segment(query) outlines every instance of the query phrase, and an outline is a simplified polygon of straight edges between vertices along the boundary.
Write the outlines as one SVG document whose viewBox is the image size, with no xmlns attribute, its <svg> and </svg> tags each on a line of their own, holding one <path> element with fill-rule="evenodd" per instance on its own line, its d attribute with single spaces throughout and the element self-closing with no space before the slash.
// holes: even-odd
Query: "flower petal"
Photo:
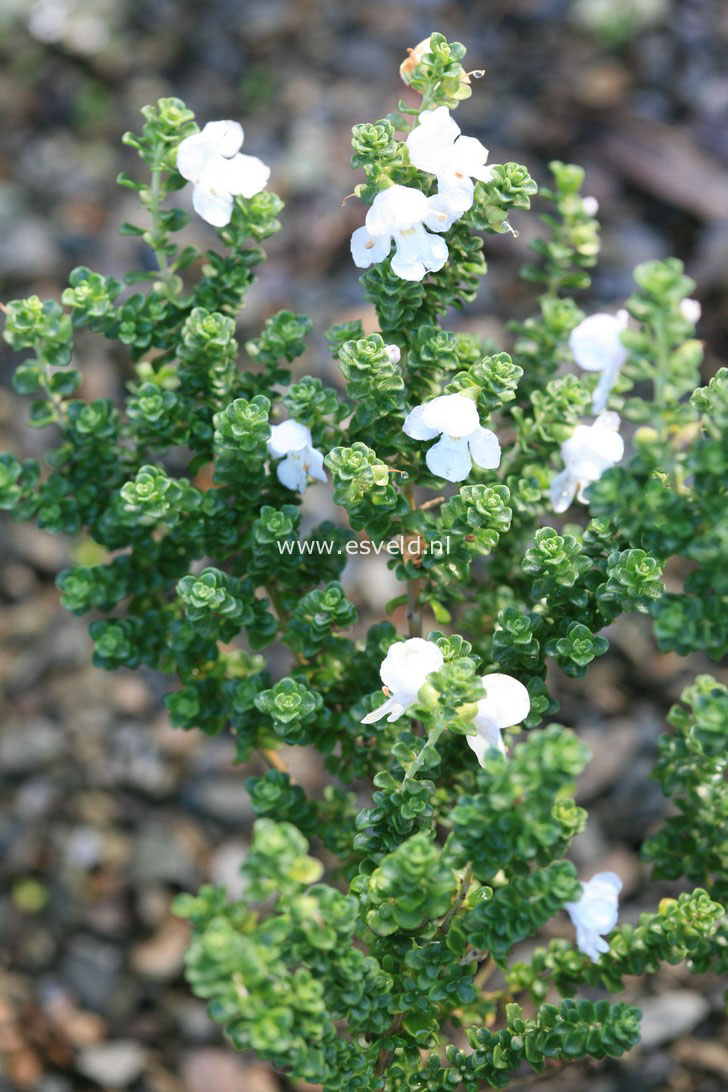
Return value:
<svg viewBox="0 0 728 1092">
<path fill-rule="evenodd" d="M 455 141 L 453 161 L 456 170 L 469 177 L 485 182 L 489 181 L 492 173 L 490 168 L 486 166 L 488 154 L 488 149 L 476 138 L 465 136 L 461 136 Z"/>
<path fill-rule="evenodd" d="M 215 153 L 214 147 L 206 137 L 202 131 L 191 135 L 183 140 L 178 147 L 176 160 L 177 170 L 186 180 L 193 180 L 199 177 L 208 161 Z"/>
<path fill-rule="evenodd" d="M 568 344 L 576 363 L 583 369 L 589 371 L 599 371 L 610 364 L 619 369 L 627 358 L 627 351 L 621 341 L 621 335 L 627 324 L 628 316 L 626 311 L 621 311 L 616 315 L 605 313 L 596 313 L 584 319 L 571 331 Z"/>
<path fill-rule="evenodd" d="M 479 731 L 491 725 L 498 729 L 511 727 L 522 722 L 529 715 L 531 703 L 527 688 L 518 680 L 506 674 L 495 673 L 481 677 L 487 695 L 478 701 L 478 710 L 474 722 Z"/>
<path fill-rule="evenodd" d="M 279 481 L 287 488 L 300 493 L 305 493 L 307 482 L 306 471 L 300 454 L 293 452 L 288 455 L 277 465 L 276 470 Z"/>
<path fill-rule="evenodd" d="M 467 438 L 472 459 L 480 467 L 484 469 L 495 469 L 500 465 L 501 449 L 496 433 L 479 425 Z"/>
<path fill-rule="evenodd" d="M 463 439 L 456 439 L 443 435 L 440 440 L 426 452 L 426 463 L 432 474 L 451 482 L 458 482 L 466 479 L 472 467 L 467 441 Z"/>
<path fill-rule="evenodd" d="M 351 237 L 351 253 L 355 265 L 360 268 L 366 268 L 372 264 L 383 261 L 388 255 L 391 248 L 391 235 L 386 234 L 374 237 L 370 234 L 366 226 L 362 226 L 354 231 Z"/>
<path fill-rule="evenodd" d="M 389 699 L 365 716 L 360 723 L 365 724 L 375 723 L 382 719 L 386 716 L 389 722 L 395 721 L 401 717 L 406 710 L 400 704 L 390 697 Z"/>
<path fill-rule="evenodd" d="M 393 234 L 397 231 L 405 230 L 420 225 L 429 212 L 428 198 L 420 190 L 400 185 L 394 185 L 379 192 L 375 197 L 366 215 L 365 224 L 371 235 Z"/>
<path fill-rule="evenodd" d="M 238 151 L 242 144 L 244 135 L 242 126 L 238 122 L 231 120 L 222 120 L 207 123 L 202 130 L 202 134 L 215 154 L 227 157 L 232 156 Z"/>
<path fill-rule="evenodd" d="M 390 646 L 380 668 L 380 676 L 384 685 L 405 705 L 412 701 L 430 673 L 439 669 L 444 662 L 443 653 L 435 643 L 421 638 L 410 638 L 402 642 L 397 642 Z M 400 695 L 412 695 L 406 703 Z"/>
<path fill-rule="evenodd" d="M 423 222 L 429 230 L 440 233 L 447 232 L 462 214 L 461 202 L 457 200 L 451 201 L 448 194 L 440 192 L 428 198 L 429 211 Z"/>
<path fill-rule="evenodd" d="M 558 514 L 566 511 L 572 503 L 576 494 L 578 481 L 567 467 L 553 478 L 550 487 L 550 497 L 554 512 Z"/>
<path fill-rule="evenodd" d="M 327 482 L 327 477 L 324 467 L 324 454 L 314 447 L 309 447 L 304 454 L 303 459 L 306 470 L 309 476 L 315 479 L 323 482 Z"/>
<path fill-rule="evenodd" d="M 460 133 L 459 125 L 451 118 L 449 108 L 442 106 L 432 110 L 424 111 L 419 118 L 419 123 L 409 134 L 406 140 L 410 161 L 416 168 L 435 174 L 445 165 L 452 154 L 452 145 Z"/>
<path fill-rule="evenodd" d="M 596 415 L 601 413 L 606 407 L 610 393 L 618 379 L 620 368 L 612 363 L 605 366 L 602 370 L 597 385 L 594 390 L 592 396 L 592 412 Z"/>
<path fill-rule="evenodd" d="M 424 415 L 427 404 L 422 404 L 412 409 L 405 418 L 402 428 L 405 433 L 412 438 L 418 440 L 424 440 L 433 439 L 440 434 L 440 430 L 429 426 L 424 423 Z"/>
<path fill-rule="evenodd" d="M 619 420 L 618 414 L 604 413 L 590 426 L 580 425 L 575 428 L 572 436 L 561 445 L 561 453 L 567 468 L 578 481 L 592 482 L 598 480 L 603 472 L 620 461 L 624 453 L 624 441 L 614 427 L 615 418 L 618 426 Z"/>
<path fill-rule="evenodd" d="M 466 736 L 465 740 L 470 750 L 474 751 L 480 767 L 485 767 L 486 761 L 486 756 L 489 750 L 498 750 L 503 756 L 505 752 L 505 745 L 498 728 L 494 728 L 491 735 L 482 734 L 478 732 L 477 736 Z"/>
<path fill-rule="evenodd" d="M 505 755 L 506 749 L 500 730 L 491 722 L 483 721 L 480 725 L 475 720 L 479 732 L 474 736 L 466 736 L 466 741 L 477 757 L 479 763 L 483 768 L 485 756 L 489 750 L 493 749 Z"/>
<path fill-rule="evenodd" d="M 292 419 L 288 419 L 282 423 L 272 426 L 271 433 L 268 443 L 268 451 L 275 457 L 285 456 L 292 452 L 300 452 L 312 445 L 312 436 L 308 427 Z"/>
<path fill-rule="evenodd" d="M 428 271 L 434 272 L 442 268 L 447 260 L 449 251 L 446 242 L 438 236 L 428 233 L 423 226 L 420 224 L 405 231 L 400 231 L 395 234 L 395 253 L 391 261 L 391 269 L 399 278 L 411 281 L 420 281 Z"/>
<path fill-rule="evenodd" d="M 232 195 L 228 192 L 216 193 L 200 185 L 194 185 L 192 198 L 194 209 L 205 221 L 216 227 L 221 227 L 228 224 L 232 215 L 233 203 Z"/>
<path fill-rule="evenodd" d="M 257 157 L 238 153 L 229 159 L 225 158 L 220 159 L 219 185 L 234 195 L 240 195 L 246 198 L 251 198 L 264 189 L 270 177 L 270 168 Z"/>
<path fill-rule="evenodd" d="M 472 399 L 458 393 L 438 396 L 425 404 L 424 421 L 427 426 L 433 428 L 454 438 L 460 438 L 469 437 L 479 426 L 479 418 L 476 404 Z"/>
<path fill-rule="evenodd" d="M 474 184 L 469 177 L 456 174 L 452 169 L 438 175 L 438 195 L 455 218 L 459 218 L 472 207 L 474 199 Z"/>
</svg>

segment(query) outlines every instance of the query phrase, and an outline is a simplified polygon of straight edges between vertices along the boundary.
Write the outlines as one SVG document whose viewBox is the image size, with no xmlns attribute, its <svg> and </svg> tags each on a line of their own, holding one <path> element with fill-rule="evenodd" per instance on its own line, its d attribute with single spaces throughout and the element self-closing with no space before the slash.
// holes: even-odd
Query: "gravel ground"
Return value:
<svg viewBox="0 0 728 1092">
<path fill-rule="evenodd" d="M 385 114 L 403 91 L 396 72 L 402 53 L 435 28 L 468 44 L 471 64 L 488 72 L 457 117 L 491 149 L 491 160 L 520 159 L 541 180 L 552 157 L 582 162 L 604 215 L 604 257 L 592 293 L 602 303 L 620 302 L 630 291 L 632 266 L 645 258 L 678 254 L 699 282 L 708 377 L 728 348 L 724 319 L 728 290 L 728 74 L 728 8 L 711 0 L 624 0 L 596 27 L 597 0 L 493 0 L 445 5 L 434 0 L 394 4 L 213 0 L 205 5 L 159 0 L 7 1 L 0 11 L 0 299 L 36 292 L 58 297 L 69 267 L 82 263 L 119 276 L 135 243 L 116 235 L 117 224 L 135 213 L 127 192 L 112 185 L 117 170 L 135 168 L 117 137 L 137 123 L 137 108 L 159 95 L 179 94 L 201 118 L 240 117 L 246 126 L 246 150 L 272 163 L 274 188 L 285 198 L 284 231 L 267 245 L 271 255 L 242 320 L 242 337 L 282 305 L 313 314 L 316 332 L 301 369 L 326 374 L 322 332 L 331 322 L 366 313 L 347 253 L 349 232 L 362 220 L 356 200 L 339 204 L 358 179 L 348 165 L 350 126 Z M 256 1061 L 232 1055 L 180 977 L 186 930 L 168 911 L 173 894 L 212 879 L 239 891 L 238 869 L 248 841 L 252 814 L 241 782 L 253 768 L 232 768 L 230 743 L 171 730 L 160 707 L 165 682 L 150 674 L 103 674 L 92 668 L 84 621 L 60 612 L 53 580 L 79 544 L 5 521 L 0 540 L 0 934 L 0 1090 L 50 1092 L 104 1088 L 149 1092 L 278 1092 L 290 1087 Z M 666 710 L 706 662 L 657 654 L 647 626 L 629 617 L 610 632 L 611 650 L 581 681 L 558 679 L 562 722 L 578 727 L 595 754 L 579 786 L 579 801 L 590 809 L 590 824 L 574 845 L 574 860 L 586 872 L 615 868 L 625 881 L 624 920 L 631 920 L 676 887 L 652 884 L 638 857 L 639 844 L 665 813 L 665 801 L 648 777 Z M 645 1010 L 643 1045 L 623 1060 L 544 1074 L 537 1085 L 552 1090 L 719 1092 L 728 1086 L 728 1049 L 718 981 L 692 977 L 680 966 L 630 983 L 623 996 Z M 515 278 L 534 230 L 531 217 L 519 215 L 519 238 L 497 237 L 486 244 L 491 272 L 478 299 L 457 322 L 498 335 L 507 318 L 527 313 L 532 303 Z M 87 398 L 118 393 L 128 375 L 125 360 L 84 339 L 79 349 Z M 37 451 L 41 437 L 22 426 L 7 355 L 0 367 L 0 450 Z M 352 594 L 362 597 L 375 617 L 390 594 L 385 576 L 362 566 L 351 573 Z M 293 748 L 286 757 L 300 783 L 316 792 L 323 778 L 316 756 Z M 629 30 L 613 15 L 621 9 L 646 15 Z M 203 244 L 210 236 L 199 222 L 188 229 Z M 569 935 L 565 918 L 553 930 Z"/>
</svg>

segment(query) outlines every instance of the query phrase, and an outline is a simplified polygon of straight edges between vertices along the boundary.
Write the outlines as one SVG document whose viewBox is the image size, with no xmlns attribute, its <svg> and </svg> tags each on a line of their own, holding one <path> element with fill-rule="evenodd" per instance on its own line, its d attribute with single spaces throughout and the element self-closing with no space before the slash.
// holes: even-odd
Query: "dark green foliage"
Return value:
<svg viewBox="0 0 728 1092">
<path fill-rule="evenodd" d="M 649 838 L 642 849 L 645 857 L 652 862 L 654 875 L 659 878 L 674 879 L 684 875 L 693 882 L 705 886 L 716 899 L 728 903 L 728 712 L 728 689 L 705 674 L 683 692 L 681 700 L 689 706 L 674 705 L 667 718 L 675 734 L 662 736 L 653 776 L 678 807 L 679 814 L 666 819 L 661 829 Z"/>
<path fill-rule="evenodd" d="M 530 734 L 527 741 L 516 746 L 509 759 L 494 751 L 489 752 L 483 770 L 478 772 L 476 793 L 459 796 L 451 815 L 453 833 L 460 860 L 472 862 L 475 877 L 487 883 L 502 869 L 509 875 L 524 875 L 534 863 L 545 865 L 565 852 L 572 837 L 583 828 L 587 814 L 565 793 L 573 791 L 575 779 L 587 763 L 588 750 L 574 735 L 553 724 L 548 729 Z"/>
</svg>

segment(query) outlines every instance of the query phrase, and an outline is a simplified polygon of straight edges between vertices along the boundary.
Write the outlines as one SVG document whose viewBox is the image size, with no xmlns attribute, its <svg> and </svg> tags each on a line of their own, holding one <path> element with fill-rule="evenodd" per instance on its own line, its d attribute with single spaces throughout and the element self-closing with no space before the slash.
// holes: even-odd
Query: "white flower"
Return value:
<svg viewBox="0 0 728 1092">
<path fill-rule="evenodd" d="M 432 474 L 451 482 L 458 482 L 466 479 L 472 468 L 471 460 L 484 469 L 495 469 L 500 463 L 501 449 L 497 437 L 492 431 L 481 426 L 476 405 L 473 400 L 461 394 L 451 394 L 437 397 L 414 408 L 407 416 L 403 425 L 403 431 L 409 436 L 418 440 L 428 440 L 440 435 L 441 439 L 426 452 L 426 463 Z"/>
<path fill-rule="evenodd" d="M 460 135 L 460 128 L 452 118 L 448 107 L 442 106 L 432 110 L 424 111 L 420 116 L 418 126 L 411 131 L 406 141 L 412 165 L 436 176 L 438 184 L 436 206 L 455 220 L 472 206 L 474 197 L 474 179 L 486 182 L 491 178 L 491 169 L 486 166 L 488 151 L 477 138 Z"/>
<path fill-rule="evenodd" d="M 362 269 L 388 258 L 393 240 L 395 244 L 395 253 L 391 261 L 392 272 L 403 280 L 420 281 L 427 272 L 440 270 L 448 258 L 448 248 L 445 240 L 427 231 L 425 225 L 435 232 L 447 231 L 452 222 L 446 212 L 433 207 L 434 198 L 428 198 L 420 190 L 399 185 L 394 185 L 377 193 L 367 213 L 364 226 L 354 231 L 351 238 L 351 251 L 354 263 Z"/>
<path fill-rule="evenodd" d="M 702 308 L 699 300 L 687 297 L 680 301 L 679 308 L 680 312 L 683 318 L 694 325 L 700 320 L 702 313 Z"/>
<path fill-rule="evenodd" d="M 576 495 L 581 502 L 585 503 L 584 490 L 592 483 L 598 480 L 604 471 L 620 461 L 624 453 L 624 442 L 619 434 L 620 418 L 615 412 L 604 412 L 590 426 L 580 425 L 576 427 L 571 437 L 561 444 L 561 454 L 566 468 L 554 477 L 551 484 L 551 500 L 555 512 L 560 513 L 566 511 Z"/>
<path fill-rule="evenodd" d="M 621 368 L 627 357 L 627 350 L 622 343 L 621 334 L 627 327 L 629 317 L 626 310 L 619 310 L 615 316 L 608 313 L 597 313 L 586 318 L 573 329 L 569 338 L 569 347 L 576 362 L 584 370 L 602 372 L 599 381 L 593 393 L 592 409 L 595 414 L 600 413 L 606 406 L 609 393 L 616 382 Z"/>
<path fill-rule="evenodd" d="M 280 424 L 272 426 L 268 447 L 269 452 L 273 458 L 282 458 L 276 467 L 278 479 L 287 488 L 302 493 L 306 490 L 307 475 L 325 483 L 327 479 L 323 466 L 323 454 L 313 447 L 312 437 L 309 428 L 289 418 Z"/>
<path fill-rule="evenodd" d="M 590 880 L 582 885 L 582 893 L 578 903 L 566 902 L 565 907 L 576 929 L 576 938 L 579 949 L 593 961 L 598 961 L 600 953 L 609 951 L 609 944 L 603 939 L 616 925 L 618 917 L 618 895 L 623 885 L 621 880 L 614 872 L 603 872 L 597 874 Z"/>
<path fill-rule="evenodd" d="M 421 638 L 413 638 L 393 644 L 389 649 L 380 667 L 380 677 L 389 694 L 388 700 L 364 717 L 360 723 L 367 724 L 377 722 L 385 716 L 390 723 L 399 719 L 416 699 L 418 692 L 424 684 L 428 675 L 442 667 L 444 660 L 442 652 L 436 644 Z"/>
<path fill-rule="evenodd" d="M 390 344 L 385 346 L 384 347 L 385 351 L 389 358 L 392 364 L 398 364 L 401 358 L 401 349 L 395 344 Z"/>
<path fill-rule="evenodd" d="M 177 169 L 184 178 L 193 182 L 193 205 L 197 213 L 207 222 L 218 228 L 229 223 L 233 208 L 233 197 L 238 194 L 250 199 L 265 187 L 270 175 L 270 168 L 256 157 L 238 153 L 243 141 L 243 127 L 235 121 L 224 120 L 207 123 L 202 131 L 185 138 L 177 149 Z"/>
<path fill-rule="evenodd" d="M 585 196 L 582 200 L 582 206 L 585 214 L 591 217 L 595 217 L 599 210 L 599 203 L 596 197 L 592 196 Z"/>
<path fill-rule="evenodd" d="M 490 748 L 494 748 L 504 754 L 506 749 L 501 734 L 502 729 L 521 723 L 530 713 L 530 696 L 525 686 L 514 678 L 506 674 L 496 673 L 481 677 L 487 695 L 477 702 L 477 713 L 473 722 L 479 733 L 475 736 L 466 736 L 466 741 L 476 755 L 479 763 L 483 767 L 485 755 Z"/>
</svg>

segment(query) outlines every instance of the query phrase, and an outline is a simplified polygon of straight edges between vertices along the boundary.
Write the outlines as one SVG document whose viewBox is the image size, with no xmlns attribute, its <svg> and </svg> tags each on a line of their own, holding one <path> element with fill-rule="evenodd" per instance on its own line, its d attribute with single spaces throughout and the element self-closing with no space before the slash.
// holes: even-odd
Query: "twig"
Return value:
<svg viewBox="0 0 728 1092">
<path fill-rule="evenodd" d="M 380 1076 L 384 1075 L 394 1055 L 394 1048 L 384 1050 L 381 1052 L 374 1071 L 375 1076 Z M 405 1014 L 401 1013 L 395 1016 L 386 1034 L 386 1038 L 391 1038 L 401 1030 Z"/>
<path fill-rule="evenodd" d="M 469 890 L 472 878 L 472 866 L 468 865 L 461 876 L 456 894 L 450 907 L 437 930 L 433 939 L 436 940 L 442 939 L 447 933 L 451 922 L 461 909 L 466 898 Z"/>
<path fill-rule="evenodd" d="M 492 956 L 489 956 L 477 973 L 473 981 L 474 986 L 479 987 L 485 985 L 496 968 L 495 962 Z"/>
<path fill-rule="evenodd" d="M 283 605 L 278 589 L 273 585 L 267 584 L 264 589 L 268 595 L 274 607 L 280 623 L 284 629 L 290 624 L 290 617 Z M 303 665 L 307 663 L 306 658 L 299 652 L 291 650 L 295 659 L 298 664 Z"/>
<path fill-rule="evenodd" d="M 288 775 L 291 785 L 296 783 L 289 770 L 283 761 L 278 752 L 268 749 L 261 748 L 258 752 L 267 764 L 273 769 L 284 774 Z"/>
</svg>

